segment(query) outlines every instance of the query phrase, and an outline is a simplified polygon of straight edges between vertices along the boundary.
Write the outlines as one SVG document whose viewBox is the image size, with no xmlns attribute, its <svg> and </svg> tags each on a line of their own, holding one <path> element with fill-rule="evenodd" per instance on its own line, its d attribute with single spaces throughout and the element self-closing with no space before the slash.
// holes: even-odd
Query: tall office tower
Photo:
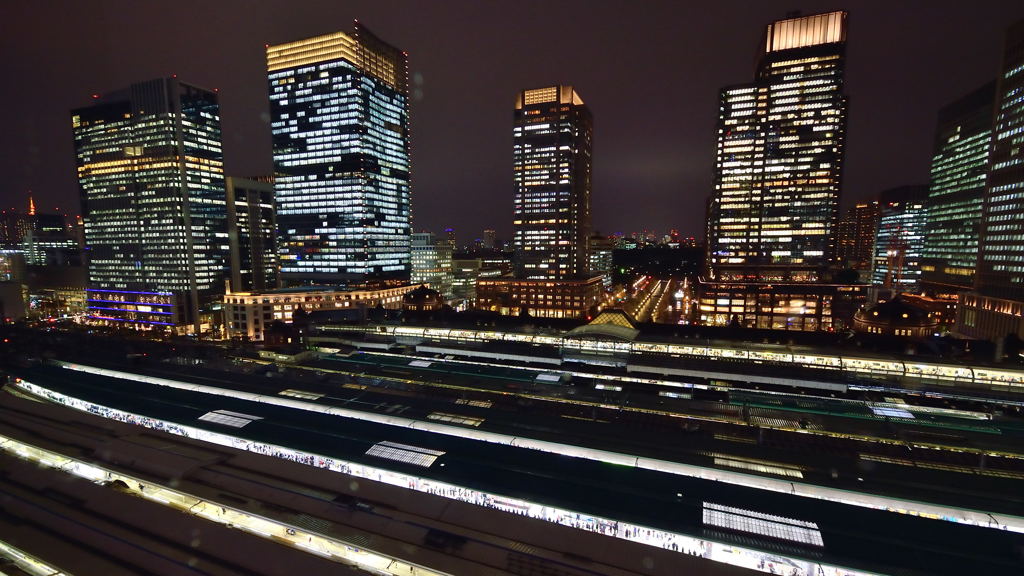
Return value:
<svg viewBox="0 0 1024 576">
<path fill-rule="evenodd" d="M 446 228 L 445 230 L 446 240 L 449 244 L 453 250 L 457 249 L 457 244 L 456 231 L 452 228 Z"/>
<path fill-rule="evenodd" d="M 879 213 L 879 206 L 876 200 L 859 203 L 849 208 L 839 223 L 836 238 L 836 262 L 855 270 L 871 270 L 873 260 L 873 250 L 878 227 Z"/>
<path fill-rule="evenodd" d="M 495 249 L 497 246 L 496 235 L 496 231 L 492 229 L 485 229 L 483 232 L 483 247 L 486 249 Z"/>
<path fill-rule="evenodd" d="M 753 83 L 724 88 L 721 93 L 714 196 L 710 209 L 709 236 L 709 267 L 716 280 L 770 281 L 813 281 L 833 255 L 845 145 L 847 98 L 844 91 L 846 12 L 835 12 L 781 20 L 768 25 Z"/>
<path fill-rule="evenodd" d="M 872 283 L 899 291 L 911 289 L 916 286 L 920 278 L 920 261 L 923 250 L 927 217 L 927 207 L 928 188 L 925 184 L 901 187 L 885 191 L 879 196 L 879 219 L 877 235 L 874 245 L 874 260 L 872 274 Z"/>
<path fill-rule="evenodd" d="M 995 89 L 995 82 L 990 82 L 939 111 L 929 190 L 928 218 L 924 251 L 922 257 L 922 281 L 930 290 L 946 294 L 972 288 L 977 264 L 978 243 L 989 156 Z"/>
<path fill-rule="evenodd" d="M 977 275 L 979 291 L 987 295 L 1024 302 L 1024 95 L 1024 21 L 1020 21 L 1010 28 L 1007 34 L 1002 65 L 998 79 L 987 188 L 984 206 Z"/>
<path fill-rule="evenodd" d="M 253 178 L 226 177 L 226 195 L 231 274 L 231 288 L 233 292 L 266 291 L 277 287 L 278 261 L 274 199 L 274 189 L 272 177 Z"/>
<path fill-rule="evenodd" d="M 969 337 L 993 340 L 1000 342 L 1010 333 L 1024 338 L 1024 97 L 1024 19 L 1007 29 L 1002 60 L 997 78 L 987 180 L 982 212 L 974 290 L 961 296 L 957 312 L 957 331 Z M 1000 350 L 995 357 L 1000 361 L 1002 354 Z"/>
<path fill-rule="evenodd" d="M 588 271 L 588 254 L 587 245 L 591 224 L 590 205 L 592 161 L 592 115 L 572 86 L 551 86 L 520 92 L 517 97 L 514 118 L 514 242 L 517 276 L 524 279 L 566 279 L 584 277 Z"/>
<path fill-rule="evenodd" d="M 385 286 L 408 282 L 411 223 L 408 71 L 407 54 L 380 40 L 356 21 L 352 33 L 340 32 L 267 47 L 267 53 L 282 283 L 289 285 Z"/>
<path fill-rule="evenodd" d="M 127 89 L 103 96 L 94 95 L 95 103 L 71 112 L 88 256 L 88 313 L 95 320 L 141 327 L 167 326 L 182 330 L 202 331 L 201 311 L 223 290 L 227 261 L 227 242 L 225 199 L 218 98 L 216 94 L 169 77 L 130 85 Z"/>
<path fill-rule="evenodd" d="M 447 299 L 452 298 L 452 284 L 453 280 L 452 259 L 453 254 L 449 241 L 436 238 L 433 233 L 416 233 L 412 234 L 411 257 L 412 268 L 411 281 L 415 284 L 428 284 L 443 295 Z"/>
</svg>

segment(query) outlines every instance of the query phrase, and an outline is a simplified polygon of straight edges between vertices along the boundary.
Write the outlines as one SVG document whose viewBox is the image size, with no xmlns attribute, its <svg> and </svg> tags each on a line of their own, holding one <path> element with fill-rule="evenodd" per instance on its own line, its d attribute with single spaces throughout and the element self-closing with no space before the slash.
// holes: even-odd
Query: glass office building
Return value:
<svg viewBox="0 0 1024 576">
<path fill-rule="evenodd" d="M 992 134 L 987 193 L 985 200 L 978 263 L 978 289 L 985 294 L 1024 302 L 1024 20 L 1010 28 L 1007 34 L 1003 59 L 997 84 L 994 123 Z"/>
<path fill-rule="evenodd" d="M 927 217 L 927 207 L 928 187 L 924 185 L 898 187 L 884 192 L 879 197 L 879 223 L 874 248 L 874 260 L 872 274 L 872 283 L 899 291 L 914 289 L 919 282 L 921 273 L 920 264 L 924 246 Z"/>
<path fill-rule="evenodd" d="M 997 78 L 990 153 L 985 198 L 983 203 L 975 285 L 975 291 L 962 296 L 957 318 L 957 330 L 967 336 L 1001 342 L 1010 333 L 1024 338 L 1024 19 L 1010 26 L 1006 34 L 1002 61 Z M 1001 352 L 997 352 L 996 359 L 1000 360 Z"/>
<path fill-rule="evenodd" d="M 450 242 L 446 239 L 440 239 L 430 232 L 412 234 L 411 255 L 411 283 L 416 284 L 427 284 L 442 295 L 446 299 L 453 299 L 453 277 L 452 260 L 453 252 Z"/>
<path fill-rule="evenodd" d="M 840 220 L 836 237 L 836 255 L 835 260 L 840 264 L 855 270 L 871 270 L 873 259 L 873 250 L 879 222 L 879 206 L 877 201 L 871 201 L 858 203 L 848 209 L 844 217 Z"/>
<path fill-rule="evenodd" d="M 724 88 L 721 93 L 714 194 L 709 208 L 708 247 L 709 268 L 714 279 L 729 281 L 815 281 L 834 255 L 833 237 L 837 222 L 846 133 L 847 99 L 844 89 L 846 13 L 840 11 L 777 21 L 768 25 L 753 83 Z"/>
<path fill-rule="evenodd" d="M 398 284 L 409 280 L 410 222 L 410 164 L 407 54 L 387 44 L 356 22 L 352 32 L 339 32 L 267 47 L 270 107 L 272 125 L 281 281 L 286 286 L 305 285 L 362 286 Z"/>
<path fill-rule="evenodd" d="M 592 171 L 592 115 L 572 86 L 550 86 L 521 92 L 517 96 L 514 117 L 514 242 L 516 274 L 518 278 L 536 280 L 555 280 L 585 277 L 589 268 L 587 243 L 591 232 L 590 198 Z"/>
<path fill-rule="evenodd" d="M 264 291 L 276 288 L 278 259 L 276 239 L 276 225 L 273 182 L 270 177 L 251 178 L 226 177 L 227 211 L 231 273 L 231 289 L 235 292 Z"/>
<path fill-rule="evenodd" d="M 94 104 L 71 111 L 78 179 L 83 207 L 88 267 L 88 317 L 97 321 L 141 327 L 165 326 L 198 333 L 202 328 L 200 314 L 223 292 L 227 263 L 227 240 L 225 198 L 218 99 L 216 94 L 169 77 L 135 84 L 124 90 L 102 96 L 94 95 Z"/>
<path fill-rule="evenodd" d="M 925 245 L 922 257 L 922 281 L 932 290 L 943 293 L 955 292 L 959 289 L 969 289 L 973 286 L 978 250 L 978 244 L 989 157 L 995 88 L 993 81 L 944 108 L 939 112 L 934 154 L 931 167 L 928 214 Z"/>
</svg>

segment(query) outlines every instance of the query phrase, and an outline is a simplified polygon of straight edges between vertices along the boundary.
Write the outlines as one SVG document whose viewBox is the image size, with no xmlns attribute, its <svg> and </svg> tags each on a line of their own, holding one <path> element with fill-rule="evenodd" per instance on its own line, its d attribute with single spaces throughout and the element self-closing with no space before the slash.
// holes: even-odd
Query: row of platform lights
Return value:
<svg viewBox="0 0 1024 576">
<path fill-rule="evenodd" d="M 919 406 L 896 402 L 863 402 L 855 400 L 841 400 L 866 406 L 877 416 L 885 417 L 886 408 L 894 408 L 909 414 L 909 418 L 914 418 L 913 412 L 974 420 L 992 420 L 992 415 L 983 412 Z M 614 376 L 605 374 L 523 366 L 516 369 L 534 371 L 540 373 L 562 374 L 577 377 L 645 384 L 668 387 L 725 391 L 729 391 L 728 387 L 625 376 Z M 611 406 L 612 409 L 625 409 L 673 417 L 713 421 L 727 421 L 709 416 L 696 417 L 668 411 L 631 407 Z M 841 438 L 851 438 L 876 442 L 903 445 L 905 441 L 894 441 L 873 437 L 866 437 L 850 434 L 822 431 L 815 433 Z M 508 369 L 507 365 L 485 362 L 445 358 L 444 362 Z M 566 403 L 589 404 L 585 401 L 527 394 L 527 397 Z M 658 396 L 676 399 L 692 399 L 692 394 L 669 391 L 659 391 Z M 599 383 L 594 385 L 595 390 L 609 392 L 622 392 L 623 386 Z M 806 397 L 784 392 L 758 390 L 758 394 L 777 396 L 794 396 L 802 400 Z M 382 356 L 409 358 L 422 358 L 405 354 L 373 352 Z M 925 396 L 973 399 L 950 394 L 929 393 Z M 1000 454 L 989 454 L 1020 459 L 1019 455 L 1006 453 Z M 779 428 L 807 433 L 805 428 Z M 901 390 L 888 390 L 869 388 L 873 391 L 904 392 Z M 404 382 L 422 384 L 416 380 L 398 379 Z M 1016 405 L 1024 405 L 1019 402 L 1007 402 Z M 443 385 L 453 388 L 461 388 L 453 385 Z M 851 385 L 849 389 L 862 389 Z M 423 360 L 415 360 L 410 366 Z M 601 403 L 600 407 L 610 407 Z M 436 382 L 429 385 L 442 385 Z M 922 395 L 918 391 L 913 395 Z M 380 377 L 387 380 L 391 377 Z M 916 446 L 925 448 L 929 446 Z"/>
<path fill-rule="evenodd" d="M 322 467 L 360 477 L 463 501 L 479 503 L 475 500 L 448 495 L 450 490 L 455 493 L 464 490 L 513 510 L 544 510 L 550 516 L 538 518 L 564 525 L 581 528 L 567 519 L 580 519 L 581 514 L 518 499 L 478 492 L 467 488 L 351 462 L 338 461 L 322 455 L 297 451 L 286 447 L 259 443 L 242 438 L 136 415 L 74 398 L 21 380 L 17 385 L 30 392 L 76 409 L 122 421 L 133 419 L 137 424 L 217 444 L 237 448 L 241 442 L 249 449 L 256 444 L 266 450 L 296 456 L 295 461 L 320 462 Z M 662 546 L 668 542 L 680 543 L 679 552 L 703 550 L 702 555 L 712 560 L 764 571 L 774 563 L 782 561 L 792 567 L 805 566 L 807 575 L 818 569 L 827 576 L 869 576 L 873 574 L 776 554 L 583 514 L 598 525 L 615 526 L 621 531 L 617 537 L 650 545 Z M 704 502 L 704 510 L 708 525 L 816 546 L 822 546 L 820 533 L 814 523 Z M 99 482 L 103 481 L 106 470 L 86 463 L 81 466 L 56 466 L 50 462 L 79 463 L 73 459 L 0 436 L 0 448 Z M 390 442 L 378 442 L 366 452 L 370 455 L 425 467 L 431 466 L 444 452 Z M 123 475 L 116 475 L 106 480 L 121 479 L 141 495 L 164 504 L 186 509 L 199 500 L 169 489 L 159 492 L 142 490 L 136 479 Z M 292 536 L 288 526 L 250 514 L 249 525 L 237 525 L 265 537 L 282 537 L 273 531 L 275 526 L 285 528 L 285 535 Z M 230 415 L 223 423 L 240 429 L 260 417 L 235 412 L 213 411 L 199 418 L 210 422 Z M 311 547 L 301 542 L 294 544 L 324 556 L 324 547 Z M 54 455 L 45 462 L 33 453 Z M 214 512 L 228 507 L 210 502 Z M 232 515 L 227 522 L 236 526 L 236 519 Z M 425 571 L 414 574 L 435 574 Z"/>
<path fill-rule="evenodd" d="M 0 434 L 0 450 L 38 464 L 63 471 L 96 483 L 122 482 L 132 494 L 203 518 L 212 522 L 244 530 L 260 537 L 277 542 L 284 542 L 329 559 L 358 566 L 382 574 L 393 574 L 397 576 L 447 576 L 441 572 L 386 556 L 346 542 L 311 532 L 305 532 L 300 528 L 250 513 L 220 502 L 202 499 L 158 484 L 28 444 Z M 238 426 L 237 421 L 246 419 L 246 414 L 230 413 L 234 421 L 227 425 Z M 51 568 L 49 572 L 29 572 L 37 575 L 60 576 L 60 572 Z M 4 545 L 0 542 L 0 555 L 5 554 Z"/>
<path fill-rule="evenodd" d="M 673 357 L 693 357 L 711 359 L 766 361 L 790 364 L 800 367 L 831 370 L 855 374 L 895 376 L 913 378 L 928 378 L 955 383 L 968 382 L 1024 389 L 1024 371 L 992 369 L 980 367 L 907 362 L 840 356 L 832 356 L 738 349 L 715 346 L 660 344 L 649 342 L 621 342 L 566 340 L 560 336 L 530 335 L 515 333 L 452 329 L 437 329 L 407 326 L 379 327 L 364 330 L 377 335 L 385 334 L 395 337 L 423 338 L 429 340 L 514 342 L 564 347 L 570 344 L 584 351 L 608 352 L 628 354 L 666 354 Z M 326 332 L 353 329 L 324 326 L 322 330 Z"/>
<path fill-rule="evenodd" d="M 23 551 L 5 542 L 0 541 L 0 557 L 8 560 L 11 564 L 22 572 L 31 576 L 72 576 L 70 572 L 62 571 Z"/>
<path fill-rule="evenodd" d="M 65 368 L 120 379 L 139 381 L 162 386 L 274 405 L 435 433 L 444 435 L 495 443 L 678 475 L 722 482 L 759 489 L 836 502 L 850 505 L 985 527 L 1024 532 L 1024 518 L 1008 515 L 999 515 L 1005 520 L 996 520 L 992 513 L 891 498 L 722 470 L 597 449 L 588 448 L 441 424 L 397 416 L 377 414 L 295 400 L 183 382 L 143 375 L 61 362 L 54 362 Z M 23 381 L 20 385 L 36 386 Z"/>
</svg>

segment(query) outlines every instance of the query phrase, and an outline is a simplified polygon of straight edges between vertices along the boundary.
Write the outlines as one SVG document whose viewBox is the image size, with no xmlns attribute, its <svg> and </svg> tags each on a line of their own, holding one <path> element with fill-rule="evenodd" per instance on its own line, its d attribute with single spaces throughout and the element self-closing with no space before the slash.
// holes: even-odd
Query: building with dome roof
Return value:
<svg viewBox="0 0 1024 576">
<path fill-rule="evenodd" d="M 938 320 L 933 313 L 913 306 L 908 303 L 899 295 L 887 301 L 868 308 L 863 308 L 854 315 L 853 324 L 854 331 L 858 333 L 909 338 L 925 338 L 934 334 L 938 326 Z"/>
</svg>

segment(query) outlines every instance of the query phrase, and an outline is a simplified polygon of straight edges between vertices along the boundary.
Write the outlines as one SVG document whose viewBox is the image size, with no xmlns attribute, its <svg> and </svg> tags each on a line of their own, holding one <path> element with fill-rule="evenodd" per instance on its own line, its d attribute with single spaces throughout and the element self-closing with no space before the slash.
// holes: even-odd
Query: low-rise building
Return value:
<svg viewBox="0 0 1024 576">
<path fill-rule="evenodd" d="M 956 332 L 961 335 L 970 338 L 1000 342 L 1006 337 L 1013 334 L 1019 337 L 1024 336 L 1024 301 L 987 296 L 976 291 L 960 293 L 959 305 L 957 309 Z"/>
<path fill-rule="evenodd" d="M 701 281 L 697 287 L 698 295 L 697 319 L 700 324 L 712 326 L 726 326 L 735 324 L 741 327 L 763 329 L 809 331 L 830 331 L 848 328 L 853 315 L 866 301 L 868 285 L 858 284 L 727 282 Z"/>
<path fill-rule="evenodd" d="M 396 287 L 377 289 L 349 290 L 327 287 L 285 288 L 261 292 L 226 292 L 223 303 L 225 334 L 227 338 L 247 338 L 254 341 L 263 341 L 268 325 L 276 321 L 290 323 L 295 312 L 301 309 L 307 313 L 324 310 L 330 310 L 383 308 L 397 310 L 401 308 L 403 296 L 414 289 L 414 284 Z"/>
<path fill-rule="evenodd" d="M 515 315 L 526 311 L 532 316 L 548 318 L 586 318 L 595 314 L 601 308 L 603 289 L 603 275 L 580 279 L 545 280 L 539 279 L 520 279 L 509 276 L 493 278 L 481 278 L 476 284 L 476 308 L 498 312 L 505 315 Z"/>
</svg>

